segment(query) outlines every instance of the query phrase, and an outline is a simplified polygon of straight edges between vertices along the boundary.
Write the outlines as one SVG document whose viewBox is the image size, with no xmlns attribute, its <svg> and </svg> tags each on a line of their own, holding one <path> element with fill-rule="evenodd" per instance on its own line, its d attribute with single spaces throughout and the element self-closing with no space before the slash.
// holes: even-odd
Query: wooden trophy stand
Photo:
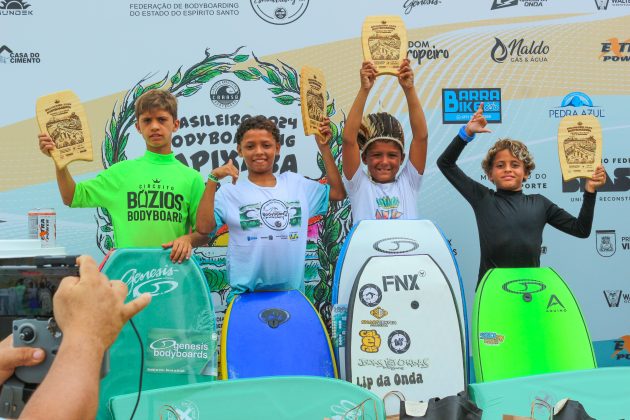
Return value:
<svg viewBox="0 0 630 420">
<path fill-rule="evenodd" d="M 301 109 L 304 131 L 305 135 L 319 135 L 319 124 L 327 117 L 326 102 L 326 84 L 323 72 L 319 69 L 307 66 L 303 66 L 300 73 L 300 87 Z"/>
<path fill-rule="evenodd" d="M 36 116 L 41 132 L 48 133 L 57 147 L 50 152 L 57 168 L 62 169 L 69 163 L 76 160 L 93 161 L 92 144 L 85 111 L 78 97 L 71 91 L 67 90 L 41 97 L 36 101 Z"/>
<path fill-rule="evenodd" d="M 372 61 L 377 70 L 377 75 L 386 74 L 397 75 L 399 67 L 402 61 L 406 57 L 407 45 L 407 34 L 405 26 L 400 16 L 368 16 L 363 23 L 362 32 L 362 42 L 364 59 L 367 61 Z"/>
<path fill-rule="evenodd" d="M 564 117 L 561 121 L 558 130 L 558 150 L 563 180 L 566 181 L 576 178 L 590 178 L 595 170 L 597 166 L 601 164 L 602 156 L 602 132 L 600 124 L 597 118 L 591 115 L 577 115 Z"/>
</svg>

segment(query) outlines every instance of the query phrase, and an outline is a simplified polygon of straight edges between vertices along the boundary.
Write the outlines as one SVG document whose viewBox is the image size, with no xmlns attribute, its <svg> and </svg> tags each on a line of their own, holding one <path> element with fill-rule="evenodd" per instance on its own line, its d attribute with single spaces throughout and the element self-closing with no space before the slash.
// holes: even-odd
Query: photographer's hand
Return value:
<svg viewBox="0 0 630 420">
<path fill-rule="evenodd" d="M 27 404 L 20 418 L 33 419 L 63 418 L 69 420 L 81 420 L 95 417 L 98 404 L 98 392 L 100 377 L 100 369 L 104 352 L 114 341 L 122 328 L 127 321 L 150 303 L 151 295 L 144 294 L 125 304 L 127 293 L 127 286 L 118 280 L 109 281 L 106 275 L 99 272 L 95 261 L 90 256 L 82 256 L 77 259 L 80 277 L 67 277 L 63 279 L 55 295 L 53 304 L 55 318 L 64 335 L 56 358 L 44 380 Z"/>
<path fill-rule="evenodd" d="M 37 365 L 43 361 L 45 357 L 45 353 L 42 349 L 27 347 L 13 347 L 13 336 L 11 335 L 0 342 L 0 385 L 4 383 L 8 378 L 12 376 L 16 367 Z"/>
</svg>

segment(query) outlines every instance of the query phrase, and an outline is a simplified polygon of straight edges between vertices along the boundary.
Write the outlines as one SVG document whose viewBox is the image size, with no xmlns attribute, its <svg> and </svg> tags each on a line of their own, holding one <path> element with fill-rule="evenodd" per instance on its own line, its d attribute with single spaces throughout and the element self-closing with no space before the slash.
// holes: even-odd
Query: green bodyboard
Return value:
<svg viewBox="0 0 630 420">
<path fill-rule="evenodd" d="M 472 341 L 475 375 L 477 383 L 547 373 L 595 368 L 596 360 L 587 327 L 575 298 L 561 277 L 552 268 L 521 268 L 515 269 L 504 268 L 489 270 L 481 281 L 476 294 L 473 312 Z"/>
<path fill-rule="evenodd" d="M 375 420 L 385 419 L 383 403 L 376 395 L 365 389 L 346 381 L 330 378 L 303 376 L 278 376 L 263 378 L 239 379 L 181 386 L 143 392 L 134 419 L 162 419 L 166 420 L 185 419 L 234 419 L 279 420 L 284 419 L 321 420 L 325 418 Z M 137 393 L 114 397 L 111 402 L 112 411 L 116 420 L 129 419 L 135 406 Z"/>
<path fill-rule="evenodd" d="M 101 271 L 111 279 L 119 279 L 129 286 L 127 301 L 146 292 L 152 293 L 152 302 L 132 319 L 140 335 L 144 351 L 144 362 L 142 384 L 143 393 L 147 390 L 216 380 L 216 350 L 217 340 L 215 316 L 209 288 L 202 270 L 192 259 L 174 265 L 170 260 L 170 250 L 129 248 L 131 249 L 117 249 L 110 253 L 102 264 Z M 141 348 L 133 328 L 127 323 L 110 349 L 110 373 L 101 380 L 99 406 L 97 419 L 103 420 L 112 418 L 107 405 L 112 397 L 138 391 L 141 368 Z"/>
</svg>

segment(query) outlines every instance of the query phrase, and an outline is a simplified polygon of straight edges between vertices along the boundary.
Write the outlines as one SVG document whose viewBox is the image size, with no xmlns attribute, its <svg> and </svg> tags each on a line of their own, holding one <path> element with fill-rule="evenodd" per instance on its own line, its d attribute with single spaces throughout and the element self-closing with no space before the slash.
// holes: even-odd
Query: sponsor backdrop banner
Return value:
<svg viewBox="0 0 630 420">
<path fill-rule="evenodd" d="M 0 195 L 0 239 L 27 238 L 27 212 L 34 208 L 54 208 L 57 212 L 57 242 L 69 253 L 87 253 L 99 259 L 114 245 L 109 216 L 103 209 L 68 209 L 62 204 L 56 185 L 53 162 L 37 150 L 36 98 L 68 88 L 76 92 L 85 106 L 94 143 L 95 161 L 71 163 L 70 169 L 76 180 L 88 179 L 116 162 L 141 156 L 145 143 L 134 128 L 133 106 L 140 93 L 153 88 L 170 89 L 179 99 L 181 127 L 172 140 L 176 158 L 205 175 L 231 158 L 245 170 L 235 151 L 234 133 L 241 120 L 260 113 L 276 119 L 282 134 L 282 147 L 276 170 L 297 172 L 325 182 L 313 137 L 304 137 L 299 104 L 299 71 L 304 64 L 323 69 L 328 87 L 327 110 L 334 126 L 333 155 L 339 160 L 344 120 L 360 84 L 358 75 L 362 57 L 360 34 L 364 18 L 371 15 L 401 15 L 408 30 L 408 52 L 415 74 L 415 84 L 424 107 L 430 131 L 428 161 L 419 207 L 423 217 L 434 221 L 444 230 L 456 253 L 471 311 L 478 267 L 479 247 L 473 211 L 436 169 L 435 160 L 482 100 L 493 132 L 480 137 L 467 147 L 459 162 L 464 172 L 491 187 L 479 164 L 495 139 L 507 136 L 524 141 L 535 156 L 536 168 L 524 188 L 525 194 L 541 193 L 576 216 L 580 209 L 584 181 L 562 182 L 556 140 L 559 121 L 565 115 L 596 115 L 604 133 L 603 160 L 609 179 L 598 195 L 592 234 L 588 239 L 575 239 L 548 226 L 543 237 L 542 265 L 553 267 L 568 283 L 582 307 L 601 366 L 630 365 L 630 226 L 627 217 L 630 206 L 630 30 L 630 2 L 623 0 L 555 0 L 452 0 L 244 1 L 129 0 L 89 5 L 77 0 L 0 0 L 0 76 L 3 84 L 0 141 L 2 149 Z M 348 202 L 331 207 L 327 217 L 310 220 L 306 267 L 307 294 L 329 324 L 332 277 L 340 248 L 351 223 Z M 214 295 L 220 325 L 228 290 L 224 267 L 228 233 L 218 232 L 210 247 L 196 250 Z M 387 111 L 396 115 L 411 133 L 403 94 L 393 76 L 379 77 L 365 111 Z"/>
</svg>

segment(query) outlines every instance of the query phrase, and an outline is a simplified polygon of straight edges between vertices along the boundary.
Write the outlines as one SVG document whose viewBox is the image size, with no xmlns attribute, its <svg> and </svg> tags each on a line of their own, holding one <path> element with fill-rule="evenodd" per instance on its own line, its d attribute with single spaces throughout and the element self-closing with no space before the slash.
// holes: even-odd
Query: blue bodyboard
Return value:
<svg viewBox="0 0 630 420">
<path fill-rule="evenodd" d="M 305 296 L 298 290 L 285 291 L 259 292 L 241 294 L 235 297 L 228 308 L 223 325 L 221 341 L 221 378 L 228 379 L 288 375 L 305 375 L 327 377 L 336 377 L 336 367 L 330 341 L 319 314 Z"/>
</svg>

